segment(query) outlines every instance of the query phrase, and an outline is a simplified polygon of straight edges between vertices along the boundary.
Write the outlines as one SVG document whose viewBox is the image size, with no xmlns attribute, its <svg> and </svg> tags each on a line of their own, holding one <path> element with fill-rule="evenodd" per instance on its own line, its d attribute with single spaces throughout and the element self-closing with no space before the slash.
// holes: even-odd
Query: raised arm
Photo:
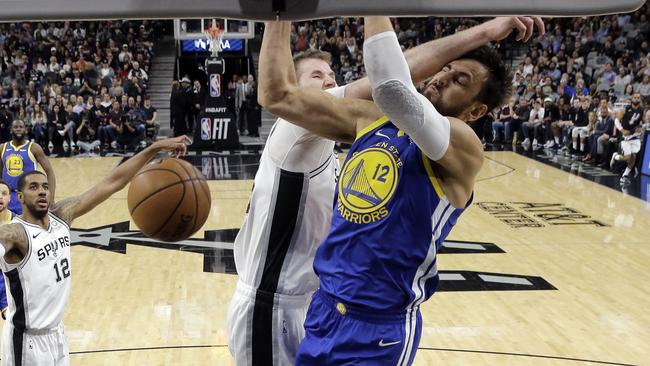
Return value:
<svg viewBox="0 0 650 366">
<path fill-rule="evenodd" d="M 525 17 L 499 17 L 446 37 L 427 42 L 404 52 L 413 83 L 417 85 L 439 72 L 445 65 L 470 51 L 486 44 L 504 39 L 515 29 L 518 33 L 516 39 L 526 41 L 532 36 L 535 24 L 540 34 L 544 34 L 544 24 L 541 18 Z M 345 91 L 345 98 L 371 99 L 370 83 L 367 76 L 348 85 Z"/>
<path fill-rule="evenodd" d="M 379 107 L 393 123 L 410 136 L 424 154 L 443 169 L 443 190 L 454 207 L 460 208 L 465 206 L 473 191 L 474 179 L 482 164 L 483 159 L 481 142 L 467 125 L 463 121 L 441 115 L 427 98 L 418 93 L 410 78 L 409 69 L 388 17 L 366 17 L 365 26 L 366 38 L 364 45 L 364 61 L 371 85 L 373 98 Z"/>
<path fill-rule="evenodd" d="M 187 136 L 180 136 L 174 138 L 162 140 L 156 142 L 144 150 L 135 155 L 112 171 L 110 175 L 105 178 L 91 189 L 80 195 L 68 198 L 56 203 L 52 209 L 52 212 L 69 224 L 76 218 L 85 214 L 107 199 L 113 194 L 124 188 L 137 172 L 159 152 L 166 150 L 175 152 L 177 154 L 184 154 L 186 150 L 186 145 L 192 142 Z"/>
<path fill-rule="evenodd" d="M 363 126 L 381 117 L 381 113 L 372 102 L 352 99 L 338 99 L 321 90 L 312 88 L 299 88 L 290 49 L 291 22 L 267 22 L 265 29 L 259 60 L 259 80 L 258 103 L 273 114 L 323 137 L 344 142 L 352 142 L 355 138 L 358 125 Z"/>
<path fill-rule="evenodd" d="M 38 164 L 42 166 L 48 180 L 49 189 L 52 201 L 55 202 L 56 181 L 56 177 L 53 168 L 51 164 L 47 158 L 41 146 L 37 144 L 32 144 L 31 146 L 32 152 Z"/>
</svg>

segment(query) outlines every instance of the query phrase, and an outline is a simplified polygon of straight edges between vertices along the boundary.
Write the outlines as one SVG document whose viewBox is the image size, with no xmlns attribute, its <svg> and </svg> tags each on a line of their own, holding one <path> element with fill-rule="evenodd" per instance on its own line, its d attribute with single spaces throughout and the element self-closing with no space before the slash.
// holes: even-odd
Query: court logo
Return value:
<svg viewBox="0 0 650 366">
<path fill-rule="evenodd" d="M 368 224 L 379 220 L 388 215 L 388 210 L 384 207 L 393 195 L 397 184 L 398 175 L 397 164 L 390 152 L 379 148 L 369 148 L 354 156 L 346 163 L 341 174 L 338 189 L 338 200 L 337 209 L 343 218 L 350 222 L 360 224 Z"/>
<path fill-rule="evenodd" d="M 211 74 L 210 77 L 210 96 L 213 97 L 220 97 L 221 95 L 221 84 L 220 75 L 218 74 Z"/>
<path fill-rule="evenodd" d="M 12 154 L 7 157 L 6 162 L 7 172 L 10 176 L 15 177 L 22 175 L 24 166 L 23 160 L 21 156 L 16 154 Z"/>
</svg>

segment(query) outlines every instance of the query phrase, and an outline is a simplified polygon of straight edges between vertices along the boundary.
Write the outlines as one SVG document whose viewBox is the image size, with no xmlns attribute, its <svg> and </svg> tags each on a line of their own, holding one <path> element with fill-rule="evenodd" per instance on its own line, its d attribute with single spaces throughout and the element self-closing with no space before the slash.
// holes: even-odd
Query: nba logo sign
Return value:
<svg viewBox="0 0 650 366">
<path fill-rule="evenodd" d="M 220 75 L 218 74 L 211 74 L 210 77 L 210 96 L 213 97 L 220 97 L 221 93 L 220 86 Z"/>
<path fill-rule="evenodd" d="M 202 118 L 201 121 L 201 139 L 205 141 L 206 140 L 210 140 L 212 135 L 211 131 L 212 127 L 211 118 Z"/>
</svg>

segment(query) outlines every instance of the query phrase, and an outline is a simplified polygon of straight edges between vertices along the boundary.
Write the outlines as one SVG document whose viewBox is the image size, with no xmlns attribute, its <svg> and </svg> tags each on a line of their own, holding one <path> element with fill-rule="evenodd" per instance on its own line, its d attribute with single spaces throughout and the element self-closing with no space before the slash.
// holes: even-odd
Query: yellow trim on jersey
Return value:
<svg viewBox="0 0 650 366">
<path fill-rule="evenodd" d="M 2 148 L 2 152 L 0 156 L 1 160 L 2 158 L 2 162 L 4 165 L 4 154 L 5 154 L 8 142 L 6 143 L 4 143 Z"/>
<path fill-rule="evenodd" d="M 33 142 L 29 142 L 29 145 L 27 149 L 28 155 L 28 156 L 34 165 L 34 170 L 37 170 L 38 168 L 38 164 L 35 157 L 31 151 L 31 147 L 33 146 Z"/>
<path fill-rule="evenodd" d="M 12 220 L 13 212 L 8 210 L 7 208 L 7 216 L 8 216 L 6 221 L 2 224 L 6 224 L 8 223 Z"/>
<path fill-rule="evenodd" d="M 445 195 L 434 172 L 429 158 L 422 152 L 421 151 L 421 155 L 425 169 L 432 185 L 439 198 L 441 198 Z"/>
<path fill-rule="evenodd" d="M 13 145 L 12 141 L 7 142 L 10 143 L 13 149 L 17 151 L 18 150 L 23 147 L 29 144 L 31 144 L 31 142 L 29 141 L 25 142 L 24 144 L 17 147 Z"/>
<path fill-rule="evenodd" d="M 388 121 L 388 117 L 384 116 L 367 126 L 357 133 L 356 139 L 360 138 L 372 130 L 387 122 Z"/>
</svg>

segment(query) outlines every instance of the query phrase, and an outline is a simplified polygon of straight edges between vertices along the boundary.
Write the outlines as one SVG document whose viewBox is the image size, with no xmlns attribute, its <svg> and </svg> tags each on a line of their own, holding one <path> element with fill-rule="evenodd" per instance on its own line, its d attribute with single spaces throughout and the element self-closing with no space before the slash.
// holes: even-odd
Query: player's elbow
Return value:
<svg viewBox="0 0 650 366">
<path fill-rule="evenodd" d="M 281 116 L 282 112 L 286 110 L 290 106 L 292 93 L 289 88 L 270 88 L 274 90 L 266 90 L 258 94 L 258 102 L 260 105 L 271 113 L 275 115 Z"/>
</svg>

